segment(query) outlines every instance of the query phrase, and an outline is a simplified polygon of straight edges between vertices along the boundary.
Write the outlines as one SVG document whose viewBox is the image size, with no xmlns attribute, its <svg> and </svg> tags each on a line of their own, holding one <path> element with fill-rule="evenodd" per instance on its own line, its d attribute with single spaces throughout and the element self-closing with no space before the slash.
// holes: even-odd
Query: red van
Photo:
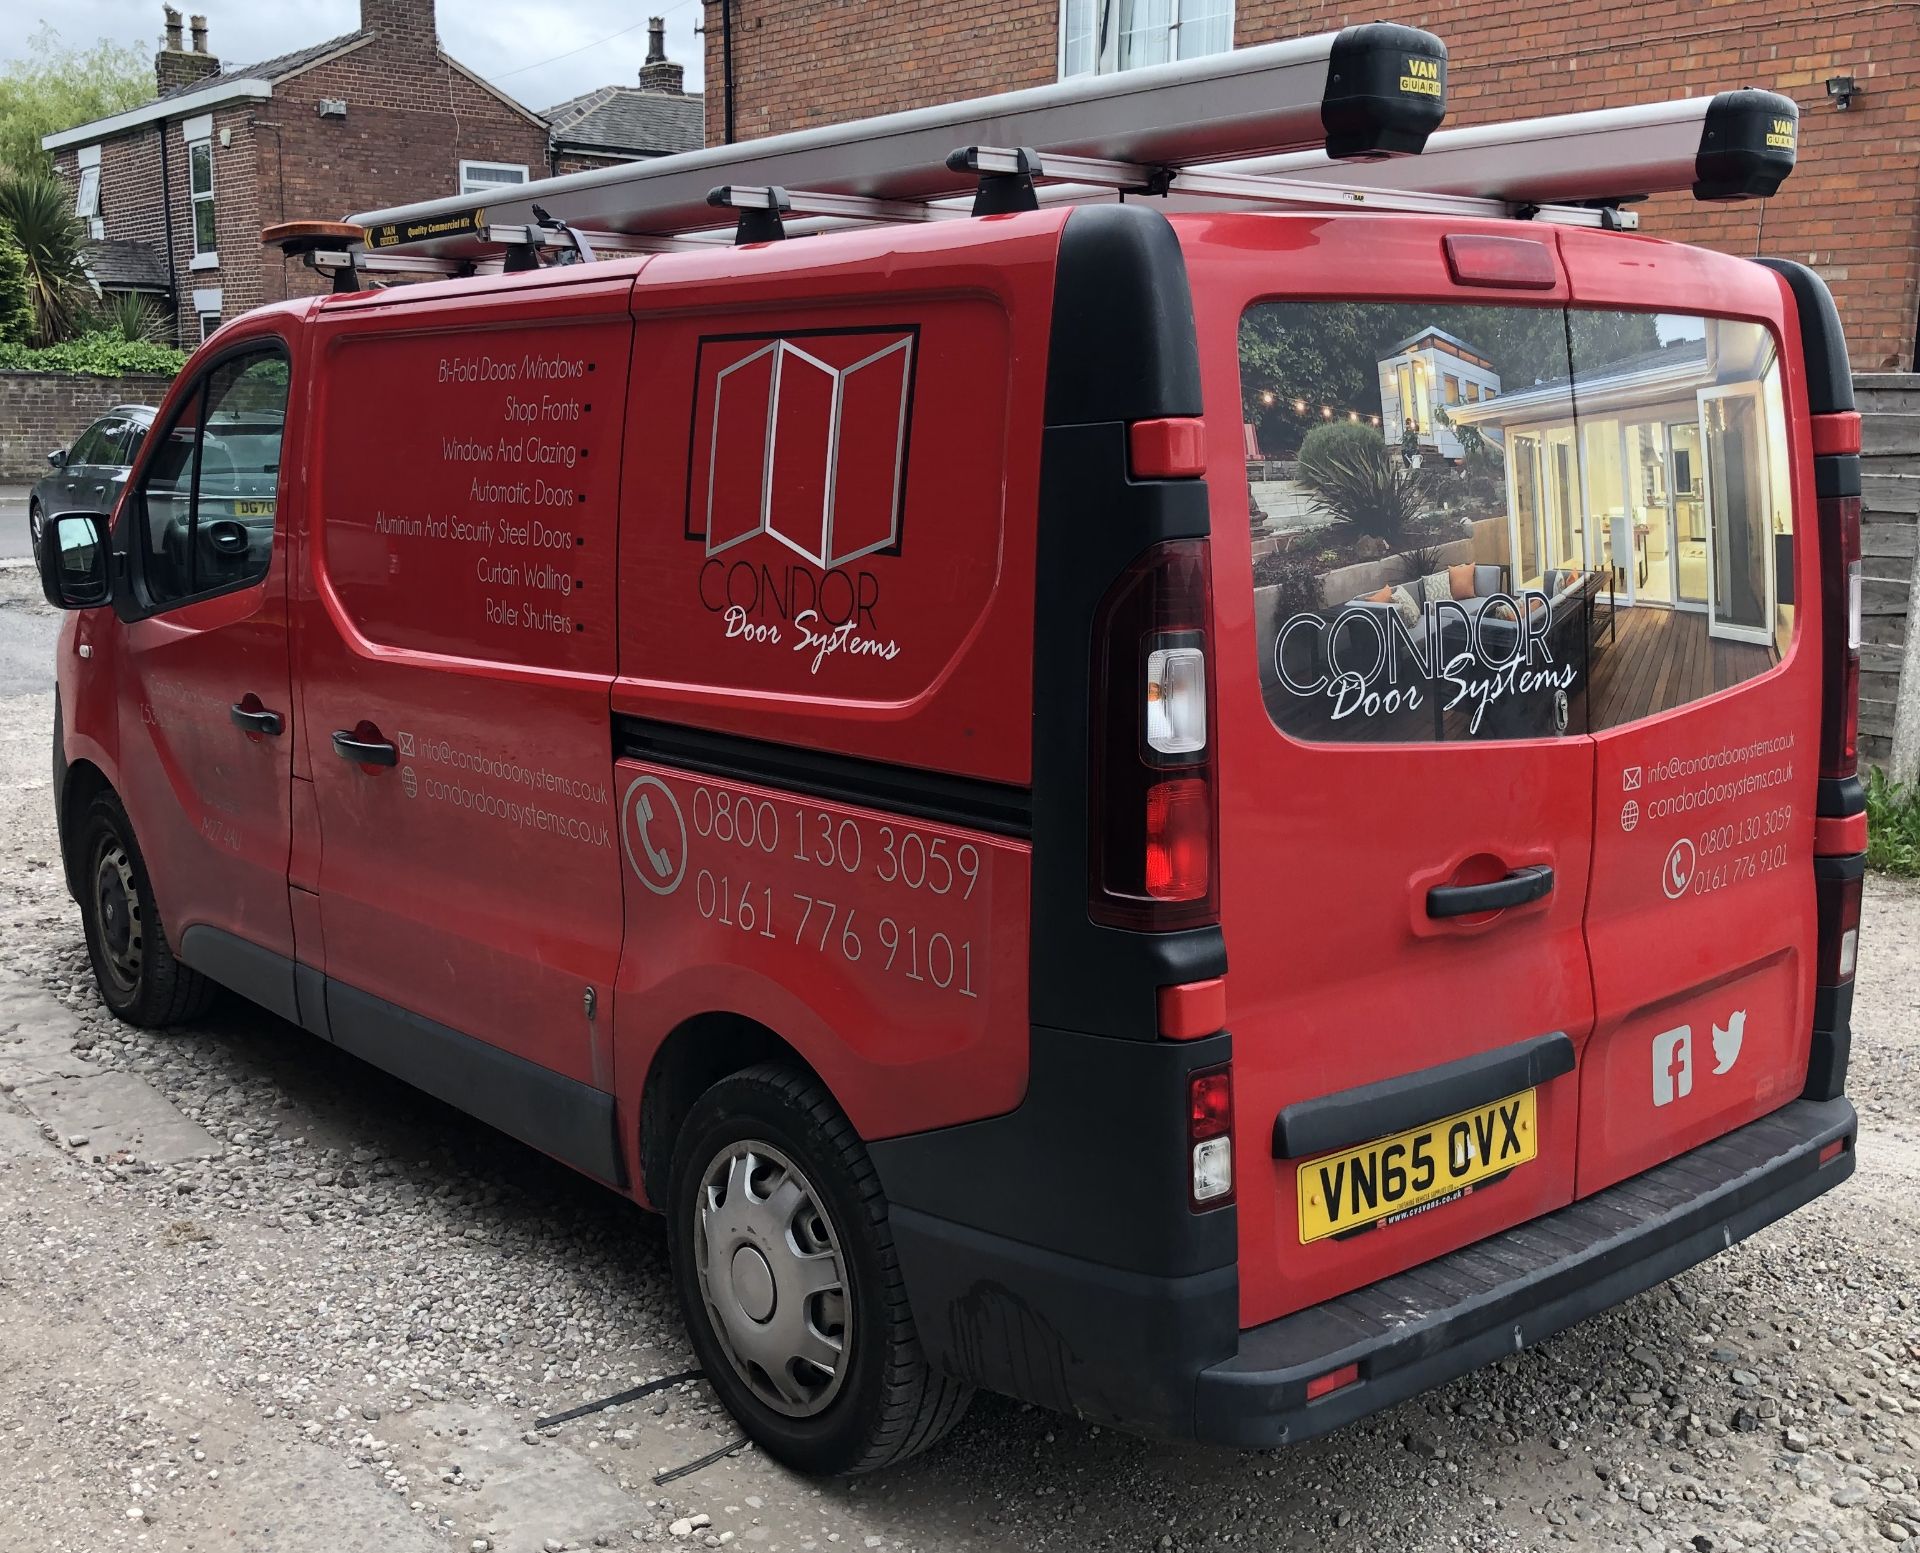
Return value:
<svg viewBox="0 0 1920 1553">
<path fill-rule="evenodd" d="M 1846 1179 L 1857 1123 L 1843 1092 L 1865 832 L 1854 758 L 1859 430 L 1834 306 L 1815 275 L 1594 227 L 1410 213 L 1179 213 L 1138 202 L 1074 204 L 366 290 L 266 307 L 219 331 L 174 385 L 112 521 L 52 514 L 42 577 L 64 608 L 53 760 L 64 859 L 104 1001 L 137 1025 L 182 1021 L 226 987 L 666 1214 L 689 1333 L 706 1375 L 757 1443 L 806 1471 L 862 1471 L 925 1448 L 958 1420 L 974 1386 L 1164 1436 L 1264 1447 L 1315 1435 L 1525 1346 L 1703 1259 Z"/>
</svg>

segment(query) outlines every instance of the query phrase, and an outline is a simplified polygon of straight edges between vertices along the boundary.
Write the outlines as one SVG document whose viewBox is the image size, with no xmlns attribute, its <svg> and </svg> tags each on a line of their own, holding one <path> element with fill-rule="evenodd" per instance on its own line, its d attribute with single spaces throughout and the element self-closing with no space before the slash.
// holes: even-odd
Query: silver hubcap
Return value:
<svg viewBox="0 0 1920 1553">
<path fill-rule="evenodd" d="M 143 961 L 143 926 L 139 898 L 128 853 L 117 843 L 110 842 L 101 849 L 96 870 L 96 898 L 104 958 L 110 975 L 122 990 L 130 990 L 137 984 Z"/>
<path fill-rule="evenodd" d="M 829 1406 L 841 1387 L 852 1333 L 844 1265 L 838 1238 L 818 1194 L 802 1172 L 780 1151 L 759 1140 L 742 1140 L 722 1148 L 703 1173 L 694 1238 L 695 1265 L 714 1330 L 735 1372 L 767 1406 L 789 1417 L 812 1416 Z"/>
</svg>

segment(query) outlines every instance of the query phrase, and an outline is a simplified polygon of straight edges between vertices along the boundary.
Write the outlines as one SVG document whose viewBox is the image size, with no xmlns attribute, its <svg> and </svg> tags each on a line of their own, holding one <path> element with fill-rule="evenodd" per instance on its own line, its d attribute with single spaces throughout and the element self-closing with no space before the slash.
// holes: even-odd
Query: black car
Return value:
<svg viewBox="0 0 1920 1553">
<path fill-rule="evenodd" d="M 116 407 L 89 426 L 68 449 L 51 452 L 46 456 L 53 472 L 36 483 L 30 496 L 28 521 L 34 554 L 38 556 L 45 519 L 54 513 L 84 511 L 110 515 L 156 413 L 151 406 L 125 405 Z"/>
</svg>

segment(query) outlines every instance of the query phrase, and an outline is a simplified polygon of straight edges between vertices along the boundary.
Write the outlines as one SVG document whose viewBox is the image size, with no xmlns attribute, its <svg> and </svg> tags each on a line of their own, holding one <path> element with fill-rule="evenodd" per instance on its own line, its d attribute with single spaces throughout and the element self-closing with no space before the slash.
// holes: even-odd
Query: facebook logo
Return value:
<svg viewBox="0 0 1920 1553">
<path fill-rule="evenodd" d="M 1693 1079 L 1692 1034 L 1690 1024 L 1654 1036 L 1652 1044 L 1652 1073 L 1653 1103 L 1655 1107 L 1664 1107 L 1691 1093 Z"/>
</svg>

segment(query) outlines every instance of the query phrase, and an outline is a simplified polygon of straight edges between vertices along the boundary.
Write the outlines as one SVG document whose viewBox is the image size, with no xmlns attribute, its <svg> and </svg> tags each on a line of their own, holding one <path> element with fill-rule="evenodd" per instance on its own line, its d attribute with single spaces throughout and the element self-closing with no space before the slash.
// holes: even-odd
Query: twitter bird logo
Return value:
<svg viewBox="0 0 1920 1553">
<path fill-rule="evenodd" d="M 1727 1029 L 1723 1030 L 1716 1023 L 1712 1029 L 1712 1045 L 1715 1061 L 1714 1074 L 1724 1074 L 1733 1068 L 1741 1052 L 1744 1034 L 1745 1011 L 1737 1011 L 1730 1016 Z"/>
</svg>

